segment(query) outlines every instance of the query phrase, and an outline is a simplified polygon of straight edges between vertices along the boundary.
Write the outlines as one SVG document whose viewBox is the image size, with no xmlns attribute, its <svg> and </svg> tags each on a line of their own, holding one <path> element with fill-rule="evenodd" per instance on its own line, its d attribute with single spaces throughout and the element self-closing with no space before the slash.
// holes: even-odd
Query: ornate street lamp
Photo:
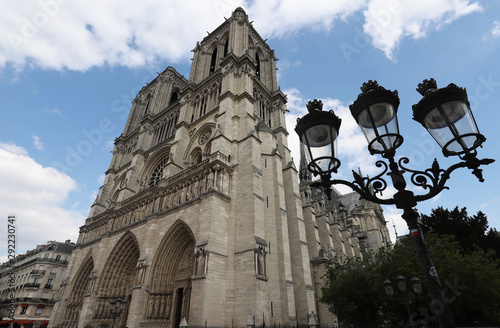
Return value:
<svg viewBox="0 0 500 328">
<path fill-rule="evenodd" d="M 402 144 L 403 139 L 399 132 L 397 117 L 397 110 L 400 103 L 397 91 L 392 92 L 378 85 L 376 81 L 370 81 L 362 85 L 362 92 L 358 97 L 354 106 L 350 108 L 352 115 L 360 127 L 368 142 L 368 148 L 371 154 L 381 154 L 392 153 Z"/>
<path fill-rule="evenodd" d="M 340 161 L 336 158 L 337 146 L 337 140 L 338 132 L 340 127 L 341 121 L 332 111 L 322 111 L 323 104 L 319 99 L 308 102 L 307 107 L 309 113 L 304 116 L 297 125 L 296 130 L 300 137 L 301 142 L 306 146 L 306 158 L 308 162 L 308 169 L 316 175 L 328 175 L 331 173 L 337 173 L 337 170 L 340 165 Z"/>
<path fill-rule="evenodd" d="M 479 131 L 468 102 L 466 90 L 451 83 L 447 88 L 438 89 L 434 79 L 429 79 L 420 84 L 417 90 L 424 96 L 419 103 L 413 106 L 414 119 L 422 124 L 440 145 L 445 156 L 458 156 L 461 161 L 445 170 L 441 169 L 436 159 L 430 168 L 423 171 L 414 170 L 404 166 L 410 162 L 406 156 L 395 162 L 396 149 L 404 142 L 399 132 L 397 113 L 399 102 L 397 91 L 390 91 L 378 85 L 377 81 L 369 81 L 361 87 L 362 92 L 350 107 L 351 113 L 361 129 L 368 143 L 368 149 L 372 155 L 379 154 L 389 162 L 380 160 L 375 163 L 377 167 L 382 168 L 382 172 L 372 178 L 364 177 L 353 171 L 354 182 L 330 178 L 331 174 L 336 173 L 341 161 L 337 157 L 336 143 L 341 121 L 332 111 L 322 111 L 322 102 L 316 99 L 309 102 L 307 106 L 309 113 L 297 120 L 296 131 L 301 141 L 305 145 L 309 171 L 320 177 L 320 181 L 313 183 L 313 187 L 322 186 L 329 199 L 331 194 L 331 186 L 337 184 L 347 185 L 367 200 L 384 205 L 394 205 L 403 211 L 402 217 L 407 222 L 434 306 L 442 308 L 437 314 L 441 327 L 456 327 L 443 294 L 441 286 L 418 223 L 419 214 L 415 208 L 418 202 L 430 199 L 446 188 L 445 184 L 454 170 L 466 167 L 482 182 L 484 181 L 480 166 L 492 163 L 494 159 L 477 159 L 477 149 L 486 139 Z M 397 192 L 390 198 L 379 197 L 389 186 L 382 176 L 389 175 L 393 185 Z M 411 191 L 406 189 L 407 183 L 404 175 L 408 171 L 412 185 L 423 188 L 424 193 L 416 195 Z"/>
<path fill-rule="evenodd" d="M 417 277 L 413 277 L 411 280 L 412 287 L 414 294 L 409 293 L 407 289 L 406 280 L 401 274 L 396 277 L 396 284 L 400 292 L 400 296 L 396 296 L 392 283 L 388 278 L 383 283 L 386 293 L 390 298 L 405 306 L 408 312 L 410 325 L 414 324 L 411 313 L 410 306 L 416 299 L 420 297 L 422 292 L 421 283 Z"/>
<path fill-rule="evenodd" d="M 114 328 L 116 318 L 121 315 L 125 308 L 126 301 L 119 297 L 110 301 L 110 311 L 113 318 L 112 328 Z"/>
</svg>

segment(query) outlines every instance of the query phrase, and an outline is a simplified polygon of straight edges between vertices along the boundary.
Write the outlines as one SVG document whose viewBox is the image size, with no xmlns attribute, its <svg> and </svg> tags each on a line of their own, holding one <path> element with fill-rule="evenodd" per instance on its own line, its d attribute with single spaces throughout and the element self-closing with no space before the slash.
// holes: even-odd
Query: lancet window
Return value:
<svg viewBox="0 0 500 328">
<path fill-rule="evenodd" d="M 177 124 L 178 116 L 179 112 L 175 112 L 162 119 L 157 123 L 156 123 L 154 127 L 153 146 L 156 145 L 173 136 L 175 132 L 175 125 Z"/>
<path fill-rule="evenodd" d="M 191 122 L 203 116 L 214 108 L 218 105 L 218 100 L 221 90 L 221 81 L 219 80 L 207 88 L 199 92 L 194 98 L 191 104 L 193 106 L 191 118 Z"/>
<path fill-rule="evenodd" d="M 173 104 L 178 101 L 178 94 L 177 92 L 173 92 L 170 99 L 168 107 L 169 106 Z"/>
<path fill-rule="evenodd" d="M 209 74 L 209 75 L 213 74 L 216 68 L 217 54 L 217 46 L 213 51 L 211 59 Z"/>
<path fill-rule="evenodd" d="M 146 103 L 146 104 L 143 116 L 144 116 L 148 113 L 150 106 L 152 97 L 151 96 L 150 94 L 147 98 Z"/>
<path fill-rule="evenodd" d="M 229 43 L 229 39 L 230 38 L 226 39 L 224 46 L 224 58 L 228 53 Z"/>
<path fill-rule="evenodd" d="M 255 53 L 256 69 L 256 77 L 259 81 L 260 79 L 260 59 L 258 53 Z"/>
<path fill-rule="evenodd" d="M 263 121 L 271 128 L 272 126 L 272 122 L 271 118 L 272 108 L 270 100 L 265 98 L 264 96 L 260 91 L 254 88 L 255 107 L 255 112 L 260 118 Z"/>
</svg>

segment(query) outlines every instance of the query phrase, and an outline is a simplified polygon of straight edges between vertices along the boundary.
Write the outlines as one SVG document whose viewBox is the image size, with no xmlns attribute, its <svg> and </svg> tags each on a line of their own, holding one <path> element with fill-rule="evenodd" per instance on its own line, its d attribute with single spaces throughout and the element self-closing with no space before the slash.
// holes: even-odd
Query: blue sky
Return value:
<svg viewBox="0 0 500 328">
<path fill-rule="evenodd" d="M 295 159 L 298 160 L 298 139 L 293 130 L 297 116 L 305 114 L 307 101 L 316 98 L 322 99 L 326 109 L 333 109 L 343 119 L 339 140 L 341 165 L 340 178 L 351 179 L 350 171 L 354 169 L 373 176 L 377 171 L 374 163 L 379 158 L 369 155 L 364 138 L 349 113 L 348 106 L 357 97 L 361 83 L 374 79 L 389 90 L 398 89 L 401 100 L 398 115 L 401 133 L 406 140 L 396 155 L 410 157 L 410 167 L 426 170 L 437 157 L 443 168 L 455 163 L 455 158 L 444 158 L 439 147 L 421 126 L 411 119 L 411 106 L 422 98 L 415 89 L 422 80 L 433 77 L 441 88 L 452 82 L 467 89 L 476 120 L 487 140 L 478 156 L 499 159 L 500 79 L 500 2 L 455 0 L 414 1 L 350 0 L 327 1 L 231 0 L 149 1 L 45 0 L 26 2 L 8 0 L 0 3 L 0 189 L 0 216 L 3 220 L 0 239 L 0 260 L 6 260 L 6 215 L 13 213 L 18 217 L 18 252 L 24 252 L 50 240 L 77 239 L 79 226 L 83 225 L 109 165 L 114 138 L 120 135 L 125 124 L 131 101 L 142 87 L 170 65 L 185 76 L 189 76 L 192 52 L 195 44 L 224 21 L 236 7 L 243 6 L 257 30 L 275 51 L 278 61 L 278 84 L 288 96 L 287 126 L 290 133 L 289 144 Z M 454 172 L 446 190 L 440 196 L 418 205 L 419 212 L 427 214 L 435 207 L 467 207 L 470 216 L 480 210 L 486 214 L 491 226 L 500 230 L 500 196 L 498 190 L 498 162 L 484 168 L 485 182 L 481 183 L 465 169 Z M 392 221 L 400 235 L 408 232 L 396 208 L 388 206 L 384 210 L 393 234 Z"/>
</svg>

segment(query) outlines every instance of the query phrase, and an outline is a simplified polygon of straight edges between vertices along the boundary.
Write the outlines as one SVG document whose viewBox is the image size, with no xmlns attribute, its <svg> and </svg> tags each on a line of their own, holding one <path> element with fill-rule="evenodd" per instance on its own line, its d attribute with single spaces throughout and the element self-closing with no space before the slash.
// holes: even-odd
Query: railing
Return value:
<svg viewBox="0 0 500 328">
<path fill-rule="evenodd" d="M 41 283 L 26 283 L 24 286 L 24 288 L 39 288 L 40 284 Z"/>
<path fill-rule="evenodd" d="M 32 275 L 44 275 L 46 271 L 44 270 L 33 270 L 29 273 Z"/>
<path fill-rule="evenodd" d="M 44 262 L 57 263 L 65 265 L 69 263 L 67 260 L 63 260 L 50 258 L 39 258 L 38 257 L 37 262 Z"/>
<path fill-rule="evenodd" d="M 38 298 L 18 297 L 20 298 L 15 298 L 14 301 L 16 303 L 20 303 L 39 304 L 55 304 L 56 301 L 53 299 Z M 11 299 L 7 299 L 0 302 L 1 303 L 12 303 L 12 301 Z"/>
</svg>

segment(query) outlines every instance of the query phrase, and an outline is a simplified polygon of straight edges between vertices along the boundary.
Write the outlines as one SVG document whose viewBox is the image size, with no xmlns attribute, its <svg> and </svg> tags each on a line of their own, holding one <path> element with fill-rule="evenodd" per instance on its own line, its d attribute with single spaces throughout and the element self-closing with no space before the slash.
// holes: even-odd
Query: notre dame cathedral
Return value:
<svg viewBox="0 0 500 328">
<path fill-rule="evenodd" d="M 318 300 L 321 295 L 322 277 L 327 266 L 375 250 L 390 240 L 381 208 L 377 205 L 359 199 L 357 194 L 340 195 L 334 191 L 329 201 L 320 189 L 310 188 L 311 178 L 302 160 L 298 171 L 294 164 L 287 143 L 288 131 L 285 122 L 287 97 L 277 85 L 275 54 L 252 26 L 244 10 L 238 7 L 226 21 L 195 46 L 189 81 L 170 66 L 141 90 L 134 99 L 124 131 L 115 141 L 113 156 L 102 187 L 80 232 L 60 297 L 52 314 L 50 326 L 75 328 L 109 326 L 116 320 L 115 327 L 146 328 L 190 326 L 303 325 L 314 322 L 324 325 L 335 323 L 335 318 Z M 117 317 L 111 308 L 111 301 L 119 297 L 127 302 Z"/>
</svg>

